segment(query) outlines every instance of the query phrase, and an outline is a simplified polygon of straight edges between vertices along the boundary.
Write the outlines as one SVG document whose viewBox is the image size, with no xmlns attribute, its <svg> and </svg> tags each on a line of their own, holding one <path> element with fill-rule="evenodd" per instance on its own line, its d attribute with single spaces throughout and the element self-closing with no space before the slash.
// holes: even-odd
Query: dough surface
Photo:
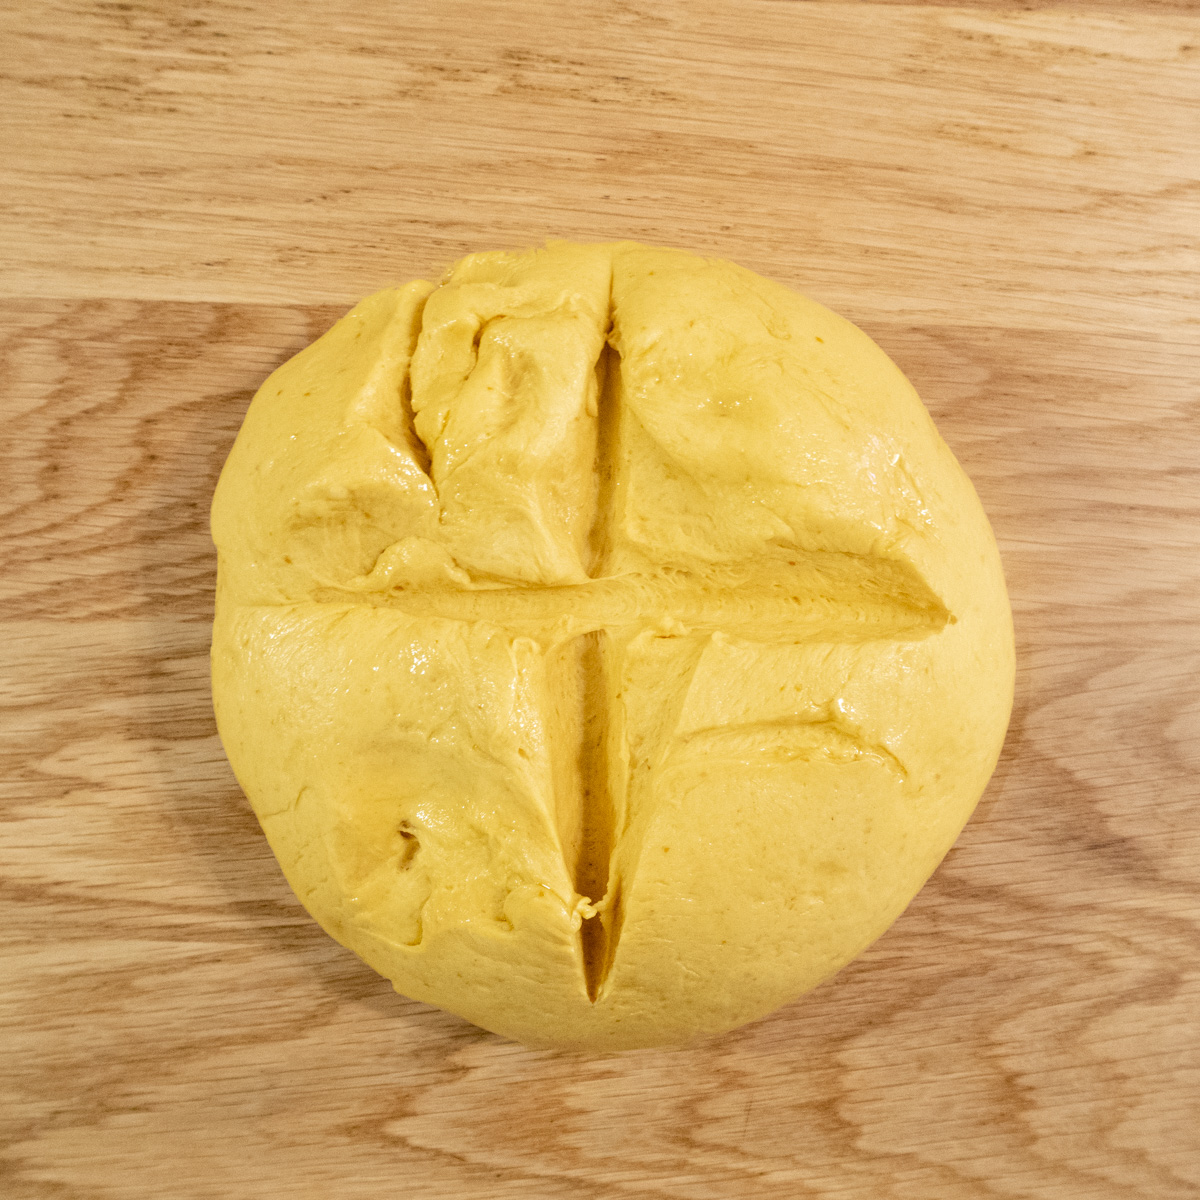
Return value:
<svg viewBox="0 0 1200 1200">
<path fill-rule="evenodd" d="M 840 968 L 891 925 L 950 848 L 992 773 L 1009 718 L 1014 675 L 1011 619 L 997 549 L 977 496 L 910 385 L 865 333 L 810 300 L 728 262 L 642 246 L 553 243 L 536 252 L 470 255 L 436 287 L 422 281 L 371 296 L 266 381 L 251 405 L 217 487 L 211 521 L 220 561 L 211 669 L 218 726 L 232 765 L 296 894 L 325 929 L 405 993 L 528 1044 L 602 1050 L 666 1044 L 733 1028 L 801 995 Z"/>
</svg>

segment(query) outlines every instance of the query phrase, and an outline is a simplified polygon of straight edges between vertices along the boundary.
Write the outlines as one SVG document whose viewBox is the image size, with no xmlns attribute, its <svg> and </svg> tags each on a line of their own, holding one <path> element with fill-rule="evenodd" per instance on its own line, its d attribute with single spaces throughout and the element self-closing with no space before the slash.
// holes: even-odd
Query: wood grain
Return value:
<svg viewBox="0 0 1200 1200">
<path fill-rule="evenodd" d="M 4 430 L 0 443 L 0 945 L 0 1191 L 7 1197 L 363 1197 L 704 1200 L 714 1197 L 1117 1198 L 1200 1196 L 1200 471 L 1198 295 L 1200 16 L 1191 4 L 942 4 L 417 2 L 395 7 L 330 3 L 28 3 L 0 13 L 0 357 Z M 681 1051 L 590 1057 L 529 1051 L 401 998 L 311 924 L 286 887 L 224 760 L 210 714 L 207 657 L 214 563 L 205 523 L 213 482 L 259 381 L 377 283 L 435 271 L 464 249 L 533 243 L 546 235 L 636 237 L 724 254 L 805 289 L 862 323 L 913 379 L 977 486 L 1000 537 L 1017 618 L 1021 670 L 1013 728 L 995 781 L 952 855 L 890 934 L 828 986 L 760 1024 Z"/>
</svg>

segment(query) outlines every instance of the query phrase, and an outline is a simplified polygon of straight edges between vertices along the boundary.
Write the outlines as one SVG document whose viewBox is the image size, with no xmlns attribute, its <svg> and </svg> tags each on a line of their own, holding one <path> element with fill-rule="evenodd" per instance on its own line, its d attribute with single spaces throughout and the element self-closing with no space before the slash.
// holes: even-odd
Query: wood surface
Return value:
<svg viewBox="0 0 1200 1200">
<path fill-rule="evenodd" d="M 1197 235 L 1200 225 L 1200 8 L 1191 3 L 835 4 L 758 0 L 178 2 L 13 3 L 0 12 L 0 707 L 0 1195 L 13 1198 L 220 1197 L 709 1200 L 734 1198 L 1189 1197 L 1200 1195 L 1200 442 Z M 639 238 L 723 255 L 803 289 L 866 327 L 912 378 L 976 485 L 997 529 L 1015 607 L 1020 667 L 1013 727 L 995 780 L 956 849 L 892 931 L 829 985 L 756 1026 L 682 1050 L 593 1057 L 530 1051 L 403 998 L 318 930 L 289 892 L 226 765 L 211 716 L 206 667 L 214 569 L 206 512 L 216 477 L 255 386 L 359 297 L 382 284 L 436 272 L 465 250 L 534 244 L 546 236 Z"/>
</svg>

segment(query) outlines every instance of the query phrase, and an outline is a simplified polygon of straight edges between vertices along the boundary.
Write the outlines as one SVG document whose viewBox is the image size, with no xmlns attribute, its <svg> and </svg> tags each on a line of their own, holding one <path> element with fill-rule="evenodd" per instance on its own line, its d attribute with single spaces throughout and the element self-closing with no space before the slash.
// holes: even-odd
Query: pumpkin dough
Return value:
<svg viewBox="0 0 1200 1200">
<path fill-rule="evenodd" d="M 211 522 L 220 560 L 212 660 L 215 709 L 227 754 L 295 893 L 324 928 L 407 994 L 531 1045 L 613 1050 L 680 1042 L 754 1020 L 828 978 L 891 925 L 950 848 L 992 773 L 1009 718 L 1013 680 L 1012 625 L 997 548 L 976 494 L 906 379 L 862 331 L 812 301 L 728 262 L 637 245 L 552 244 L 532 252 L 470 255 L 436 286 L 420 281 L 372 295 L 266 381 L 251 405 L 217 487 Z"/>
</svg>

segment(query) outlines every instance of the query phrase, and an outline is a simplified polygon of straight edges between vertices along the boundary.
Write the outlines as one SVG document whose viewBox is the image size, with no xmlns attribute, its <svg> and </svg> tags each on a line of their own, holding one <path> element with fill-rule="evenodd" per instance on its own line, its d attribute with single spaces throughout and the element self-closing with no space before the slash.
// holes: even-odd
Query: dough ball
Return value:
<svg viewBox="0 0 1200 1200">
<path fill-rule="evenodd" d="M 212 677 L 219 729 L 235 771 L 297 896 L 324 928 L 407 994 L 531 1045 L 618 1049 L 676 1043 L 756 1019 L 828 978 L 889 927 L 950 848 L 993 771 L 1011 709 L 1012 627 L 997 547 L 973 489 L 903 375 L 859 329 L 802 296 L 727 262 L 642 246 L 553 244 L 532 252 L 470 255 L 435 287 L 422 281 L 371 296 L 267 380 L 253 401 L 217 487 L 211 525 L 220 556 Z"/>
</svg>

